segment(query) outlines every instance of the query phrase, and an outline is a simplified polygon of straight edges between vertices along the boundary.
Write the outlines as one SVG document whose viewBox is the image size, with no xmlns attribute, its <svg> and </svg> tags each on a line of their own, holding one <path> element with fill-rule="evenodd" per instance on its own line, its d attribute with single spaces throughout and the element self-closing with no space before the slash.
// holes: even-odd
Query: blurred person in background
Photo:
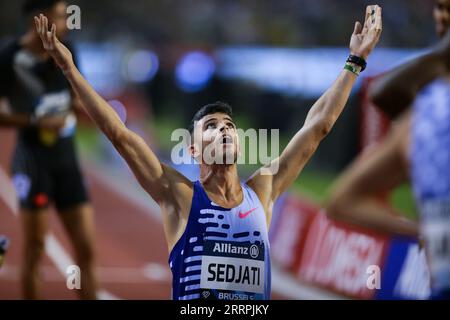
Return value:
<svg viewBox="0 0 450 320">
<path fill-rule="evenodd" d="M 21 207 L 21 219 L 24 240 L 22 269 L 21 271 L 24 299 L 39 299 L 41 281 L 39 267 L 45 247 L 45 240 L 48 229 L 49 217 L 49 205 L 54 202 L 60 218 L 75 250 L 76 262 L 82 271 L 80 297 L 86 299 L 96 299 L 96 277 L 94 273 L 94 220 L 93 211 L 83 179 L 78 160 L 73 136 L 76 128 L 76 118 L 73 112 L 79 102 L 71 91 L 69 84 L 44 47 L 34 27 L 33 16 L 43 12 L 49 17 L 50 21 L 58 26 L 58 37 L 63 39 L 67 31 L 66 25 L 67 5 L 64 0 L 26 0 L 23 5 L 23 13 L 29 26 L 25 34 L 8 45 L 0 53 L 0 97 L 10 105 L 10 111 L 3 108 L 0 114 L 0 126 L 19 128 L 19 133 L 12 163 L 12 176 Z"/>
<path fill-rule="evenodd" d="M 240 183 L 236 163 L 239 145 L 236 127 L 233 121 L 231 107 L 224 103 L 218 102 L 204 106 L 195 114 L 190 126 L 191 138 L 190 152 L 200 165 L 200 180 L 193 183 L 173 168 L 162 163 L 138 135 L 128 129 L 106 101 L 99 96 L 76 68 L 70 50 L 57 39 L 55 23 L 48 30 L 48 19 L 43 15 L 35 17 L 36 27 L 47 50 L 61 69 L 80 98 L 86 111 L 127 162 L 144 190 L 160 205 L 163 216 L 163 224 L 169 252 L 169 264 L 173 273 L 172 294 L 174 299 L 269 299 L 271 281 L 268 231 L 274 202 L 294 181 L 314 153 L 322 139 L 329 133 L 346 104 L 352 88 L 368 57 L 377 43 L 382 32 L 381 7 L 369 6 L 366 11 L 364 26 L 357 21 L 350 42 L 350 56 L 335 82 L 312 107 L 304 124 L 279 157 L 266 167 L 256 171 L 246 183 Z M 214 150 L 209 158 L 203 151 L 209 148 Z M 280 169 L 268 174 L 274 167 Z"/>
<path fill-rule="evenodd" d="M 327 209 L 328 215 L 332 218 L 358 224 L 384 232 L 423 238 L 431 274 L 432 299 L 450 299 L 450 31 L 450 0 L 436 0 L 433 14 L 438 36 L 443 39 L 430 52 L 399 67 L 379 79 L 375 84 L 370 94 L 374 103 L 392 117 L 399 117 L 388 136 L 377 146 L 365 154 L 346 170 L 334 185 Z M 420 223 L 405 218 L 379 200 L 379 195 L 409 180 L 412 184 L 415 198 L 420 215 Z"/>
</svg>

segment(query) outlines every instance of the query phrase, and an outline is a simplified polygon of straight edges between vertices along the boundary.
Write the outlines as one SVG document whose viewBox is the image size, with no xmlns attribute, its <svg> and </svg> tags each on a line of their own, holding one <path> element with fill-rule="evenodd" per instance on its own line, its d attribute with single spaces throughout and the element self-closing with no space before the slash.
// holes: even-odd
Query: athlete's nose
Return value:
<svg viewBox="0 0 450 320">
<path fill-rule="evenodd" d="M 220 131 L 222 133 L 223 133 L 227 130 L 229 130 L 229 127 L 225 124 L 221 124 Z"/>
</svg>

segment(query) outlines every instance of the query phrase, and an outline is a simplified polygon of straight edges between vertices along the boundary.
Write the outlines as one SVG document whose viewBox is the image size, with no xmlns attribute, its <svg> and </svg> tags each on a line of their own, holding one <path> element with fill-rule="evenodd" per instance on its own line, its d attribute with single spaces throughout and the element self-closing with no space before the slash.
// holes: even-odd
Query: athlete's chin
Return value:
<svg viewBox="0 0 450 320">
<path fill-rule="evenodd" d="M 222 164 L 231 165 L 236 163 L 237 161 L 237 153 L 235 149 L 234 144 L 223 144 L 223 147 L 220 153 L 219 157 L 221 161 L 219 162 Z"/>
<path fill-rule="evenodd" d="M 230 159 L 230 161 L 226 161 L 227 164 L 236 164 L 237 162 L 238 155 L 236 151 L 236 150 L 232 149 L 234 150 L 229 150 L 224 158 L 224 160 Z"/>
<path fill-rule="evenodd" d="M 224 154 L 219 156 L 207 157 L 203 159 L 202 163 L 209 165 L 233 165 L 237 163 L 237 158 L 238 158 L 236 153 L 227 153 L 229 154 Z"/>
<path fill-rule="evenodd" d="M 235 152 L 231 151 L 230 151 L 226 153 L 225 153 L 222 158 L 220 162 L 220 164 L 229 165 L 233 165 L 237 163 L 237 155 Z"/>
</svg>

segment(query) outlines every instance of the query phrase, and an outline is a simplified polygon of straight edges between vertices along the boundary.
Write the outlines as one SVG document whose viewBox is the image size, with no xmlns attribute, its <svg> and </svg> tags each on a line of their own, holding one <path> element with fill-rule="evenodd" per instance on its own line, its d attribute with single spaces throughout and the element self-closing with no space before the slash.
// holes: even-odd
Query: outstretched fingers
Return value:
<svg viewBox="0 0 450 320">
<path fill-rule="evenodd" d="M 53 22 L 50 34 L 52 49 L 54 49 L 55 48 L 57 39 L 56 38 L 56 24 L 54 23 Z"/>
<path fill-rule="evenodd" d="M 47 43 L 48 44 L 49 44 L 48 29 L 48 20 L 46 16 L 43 16 L 43 23 L 42 36 L 43 36 Z"/>
<path fill-rule="evenodd" d="M 375 17 L 375 22 L 374 27 L 377 32 L 381 33 L 382 29 L 382 8 L 380 7 L 378 7 L 377 10 Z"/>
<path fill-rule="evenodd" d="M 40 24 L 40 20 L 39 18 L 35 16 L 34 19 L 36 31 L 39 35 L 40 34 L 40 30 L 41 28 Z"/>
<path fill-rule="evenodd" d="M 365 19 L 364 22 L 363 29 L 361 33 L 363 35 L 367 33 L 369 29 L 370 21 L 371 20 L 370 18 L 372 9 L 370 8 L 373 6 L 367 6 L 366 9 Z"/>
<path fill-rule="evenodd" d="M 382 28 L 382 8 L 379 6 L 373 6 L 373 8 L 371 16 L 369 19 L 370 20 L 369 25 L 369 30 L 381 30 Z"/>
<path fill-rule="evenodd" d="M 46 48 L 47 39 L 46 39 L 44 31 L 44 22 L 42 14 L 38 17 L 35 17 L 35 19 L 37 27 L 36 29 L 38 34 L 41 39 L 42 43 L 43 41 L 44 48 Z"/>
<path fill-rule="evenodd" d="M 41 39 L 43 43 L 44 48 L 48 50 L 52 50 L 55 48 L 56 42 L 56 26 L 53 22 L 50 32 L 48 29 L 48 21 L 47 17 L 40 13 L 39 17 L 34 16 L 36 31 Z"/>
<path fill-rule="evenodd" d="M 368 32 L 373 29 L 373 28 L 376 24 L 376 18 L 382 8 L 377 5 L 370 5 L 366 7 L 366 14 L 364 26 L 362 34 L 364 35 Z M 380 12 L 380 16 L 381 18 L 381 14 Z"/>
<path fill-rule="evenodd" d="M 356 35 L 360 34 L 361 33 L 363 28 L 360 22 L 358 21 L 356 21 L 355 24 L 353 34 Z"/>
</svg>

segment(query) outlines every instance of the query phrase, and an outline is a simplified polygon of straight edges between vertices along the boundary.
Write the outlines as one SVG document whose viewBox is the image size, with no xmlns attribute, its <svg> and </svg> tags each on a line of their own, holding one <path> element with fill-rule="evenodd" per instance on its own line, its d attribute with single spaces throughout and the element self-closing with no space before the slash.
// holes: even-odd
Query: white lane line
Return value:
<svg viewBox="0 0 450 320">
<path fill-rule="evenodd" d="M 75 265 L 75 263 L 70 256 L 65 250 L 63 246 L 59 242 L 53 234 L 49 233 L 46 238 L 46 244 L 45 242 L 46 250 L 47 254 L 61 274 L 66 278 L 66 273 L 67 267 L 71 265 Z M 119 298 L 110 293 L 103 289 L 99 289 L 97 292 L 97 295 L 100 300 L 119 300 Z"/>
<path fill-rule="evenodd" d="M 278 267 L 273 264 L 271 267 L 273 280 L 272 283 L 272 289 L 282 295 L 288 297 L 292 299 L 305 300 L 341 300 L 346 298 L 342 296 L 320 288 L 303 284 L 302 284 L 294 277 L 285 272 L 281 271 Z"/>
<path fill-rule="evenodd" d="M 171 275 L 170 271 L 167 266 L 164 266 L 160 264 L 154 263 L 148 263 L 142 270 L 143 274 L 149 279 L 153 281 L 157 281 L 170 282 L 171 280 Z"/>
<path fill-rule="evenodd" d="M 20 281 L 20 277 L 21 273 L 20 266 L 15 265 L 4 264 L 0 270 L 0 277 L 1 281 L 9 281 L 13 282 Z M 55 282 L 60 282 L 64 280 L 64 279 L 57 269 L 53 266 L 44 266 L 40 268 L 43 276 L 44 281 Z"/>
<path fill-rule="evenodd" d="M 75 264 L 68 253 L 64 249 L 53 234 L 49 233 L 46 238 L 46 253 L 66 280 L 66 269 L 69 265 L 73 265 Z M 6 175 L 0 166 L 0 197 L 12 212 L 14 216 L 18 217 L 18 206 L 17 199 L 13 183 L 12 183 L 10 178 Z M 110 298 L 119 299 L 105 290 L 102 289 L 97 292 L 99 298 L 110 299 Z"/>
<path fill-rule="evenodd" d="M 157 203 L 141 188 L 135 179 L 127 176 L 122 172 L 119 174 L 115 174 L 116 170 L 109 169 L 105 169 L 105 166 L 96 164 L 94 161 L 88 160 L 85 166 L 86 171 L 105 187 L 126 201 L 129 202 L 138 207 L 150 217 L 162 222 L 161 210 Z"/>
<path fill-rule="evenodd" d="M 165 282 L 170 283 L 170 274 L 164 270 L 165 266 L 158 264 L 150 264 L 142 268 L 134 267 L 98 267 L 96 270 L 102 283 L 123 284 L 141 284 L 152 285 L 153 282 Z M 7 264 L 0 269 L 0 281 L 20 281 L 20 266 Z M 56 267 L 52 265 L 41 266 L 42 275 L 45 281 L 54 282 L 60 282 L 65 280 L 64 278 Z"/>
<path fill-rule="evenodd" d="M 46 236 L 45 245 L 46 253 L 55 265 L 59 272 L 65 276 L 66 276 L 67 267 L 71 265 L 76 265 L 72 259 L 69 255 L 64 249 L 63 247 L 52 233 L 50 233 Z"/>
<path fill-rule="evenodd" d="M 158 205 L 138 184 L 136 180 L 130 177 L 126 177 L 123 170 L 116 171 L 118 170 L 105 169 L 105 166 L 99 165 L 93 160 L 86 160 L 84 167 L 90 176 L 94 177 L 96 181 L 124 200 L 141 209 L 141 211 L 145 213 L 145 215 L 160 222 L 162 228 L 162 219 L 160 207 Z M 171 282 L 172 276 L 167 266 L 155 263 L 150 263 L 143 267 L 142 271 L 145 277 L 152 281 L 166 281 Z M 120 185 L 116 182 L 120 181 Z"/>
<path fill-rule="evenodd" d="M 118 297 L 103 289 L 101 289 L 97 291 L 97 296 L 99 300 L 121 300 Z"/>
</svg>

